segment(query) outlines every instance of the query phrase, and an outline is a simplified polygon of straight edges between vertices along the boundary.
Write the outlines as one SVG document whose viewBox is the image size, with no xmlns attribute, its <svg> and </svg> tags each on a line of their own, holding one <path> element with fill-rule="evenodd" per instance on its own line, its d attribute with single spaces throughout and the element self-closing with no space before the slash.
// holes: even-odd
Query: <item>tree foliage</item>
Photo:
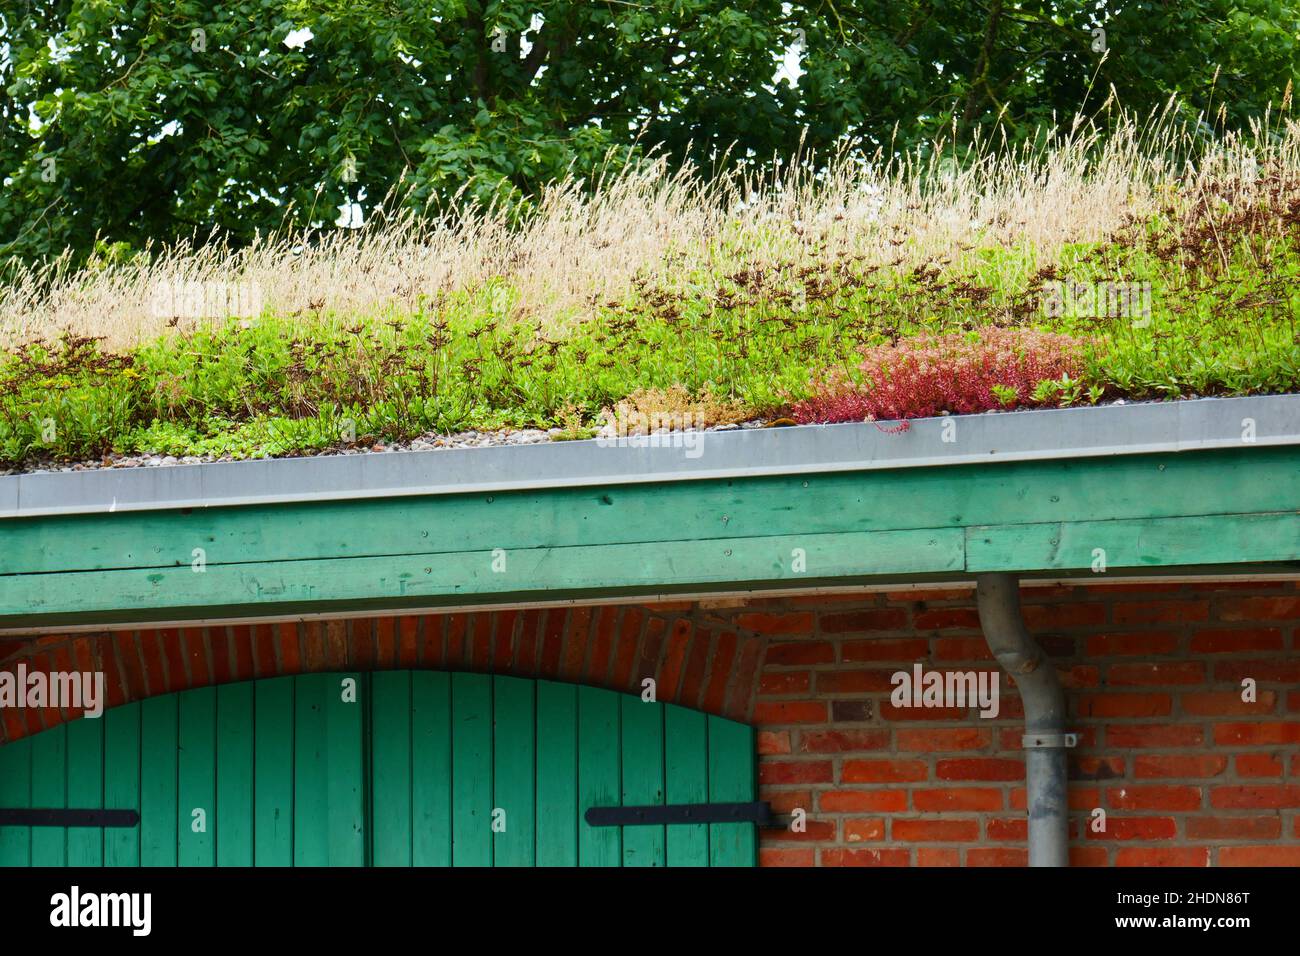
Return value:
<svg viewBox="0 0 1300 956">
<path fill-rule="evenodd" d="M 239 243 L 285 222 L 329 224 L 353 200 L 369 208 L 396 188 L 407 203 L 447 200 L 464 187 L 479 198 L 520 199 L 566 171 L 588 174 L 651 147 L 709 164 L 790 154 L 804 134 L 810 147 L 824 149 L 849 136 L 869 148 L 905 148 L 952 130 L 960 140 L 999 127 L 1013 142 L 1104 100 L 1112 86 L 1123 106 L 1147 112 L 1177 93 L 1190 116 L 1203 112 L 1239 126 L 1277 102 L 1298 71 L 1296 6 L 1276 0 L 753 0 L 734 5 L 714 0 L 51 0 L 0 0 L 0 180 L 0 257 L 34 258 L 89 250 L 98 237 L 135 246 L 217 231 Z M 778 60 L 797 44 L 802 76 L 777 78 Z M 305 27 L 311 39 L 287 45 Z"/>
</svg>

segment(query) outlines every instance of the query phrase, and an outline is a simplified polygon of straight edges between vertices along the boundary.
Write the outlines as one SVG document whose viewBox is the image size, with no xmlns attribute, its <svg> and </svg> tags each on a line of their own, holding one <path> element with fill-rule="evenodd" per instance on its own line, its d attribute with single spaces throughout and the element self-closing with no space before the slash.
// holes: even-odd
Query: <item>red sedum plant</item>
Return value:
<svg viewBox="0 0 1300 956">
<path fill-rule="evenodd" d="M 977 335 L 924 333 L 892 345 L 873 346 L 863 350 L 863 382 L 857 385 L 841 373 L 816 381 L 817 394 L 792 406 L 791 417 L 800 424 L 871 420 L 884 421 L 1048 405 L 1034 395 L 1040 381 L 1079 377 L 1082 367 L 1080 339 L 1029 329 L 988 327 Z"/>
</svg>

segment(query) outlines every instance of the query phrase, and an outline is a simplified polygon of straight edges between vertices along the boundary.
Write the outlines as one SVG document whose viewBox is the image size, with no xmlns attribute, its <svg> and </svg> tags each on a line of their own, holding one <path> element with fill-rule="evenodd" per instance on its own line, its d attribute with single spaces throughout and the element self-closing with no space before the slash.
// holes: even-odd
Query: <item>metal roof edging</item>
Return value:
<svg viewBox="0 0 1300 956">
<path fill-rule="evenodd" d="M 298 458 L 32 473 L 0 477 L 0 518 L 29 517 L 425 495 L 476 493 L 774 475 L 786 475 L 1090 457 L 1300 444 L 1300 395 L 1275 395 L 953 416 L 910 420 L 901 431 L 889 422 L 665 433 L 649 437 L 471 448 L 312 456 Z"/>
</svg>

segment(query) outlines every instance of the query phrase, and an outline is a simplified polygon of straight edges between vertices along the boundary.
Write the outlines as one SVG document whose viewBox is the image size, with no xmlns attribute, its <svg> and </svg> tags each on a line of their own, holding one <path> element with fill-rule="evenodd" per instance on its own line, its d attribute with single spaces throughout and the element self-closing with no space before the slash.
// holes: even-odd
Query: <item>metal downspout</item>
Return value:
<svg viewBox="0 0 1300 956">
<path fill-rule="evenodd" d="M 1014 574 L 977 574 L 977 602 L 980 621 L 987 644 L 1005 671 L 1014 678 L 1024 707 L 1025 733 L 1023 739 L 1026 759 L 1029 866 L 1068 866 L 1067 775 L 1066 749 L 1075 745 L 1075 734 L 1065 734 L 1065 700 L 1053 665 L 1025 628 L 1020 612 L 1019 583 Z"/>
</svg>

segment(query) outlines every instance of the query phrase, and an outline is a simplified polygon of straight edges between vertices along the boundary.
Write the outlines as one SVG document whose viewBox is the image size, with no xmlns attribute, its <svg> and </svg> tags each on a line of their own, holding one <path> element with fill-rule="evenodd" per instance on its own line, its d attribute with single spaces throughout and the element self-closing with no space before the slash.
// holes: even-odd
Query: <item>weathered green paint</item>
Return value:
<svg viewBox="0 0 1300 956">
<path fill-rule="evenodd" d="M 1244 448 L 1235 450 L 1071 459 L 619 486 L 17 519 L 0 520 L 0 626 L 220 616 L 520 600 L 547 597 L 838 584 L 874 580 L 950 578 L 985 570 L 1054 571 L 1090 568 L 1098 522 L 1114 522 L 1115 542 L 1108 568 L 1158 568 L 1300 561 L 1295 531 L 1300 447 Z M 196 546 L 207 553 L 203 574 L 190 567 Z M 493 571 L 493 550 L 507 551 L 506 571 Z"/>
<path fill-rule="evenodd" d="M 1088 568 L 1104 557 L 1106 567 L 1167 567 L 1174 563 L 1195 565 L 1215 563 L 1227 552 L 1241 562 L 1267 562 L 1285 554 L 1300 555 L 1300 513 L 1214 515 L 1179 518 L 1095 521 L 970 528 L 967 533 L 967 564 L 970 571 L 999 571 Z"/>
<path fill-rule="evenodd" d="M 620 755 L 620 710 L 619 695 L 607 690 L 583 686 L 578 688 L 578 807 L 620 805 L 619 759 Z M 607 827 L 592 827 L 580 818 L 579 827 L 579 866 L 621 866 L 621 828 Z"/>
<path fill-rule="evenodd" d="M 493 813 L 498 816 L 493 822 L 493 861 L 495 866 L 532 867 L 536 862 L 536 716 L 536 681 L 506 676 L 493 677 L 493 789 Z"/>
<path fill-rule="evenodd" d="M 371 804 L 373 808 L 373 836 L 372 861 L 375 866 L 411 866 L 413 842 L 411 760 L 412 737 L 411 672 L 396 672 L 379 672 L 372 675 L 371 788 Z"/>
<path fill-rule="evenodd" d="M 491 829 L 492 795 L 492 681 L 489 675 L 457 673 L 452 675 L 452 735 L 451 742 L 452 764 L 452 865 L 457 866 L 492 866 L 492 833 Z"/>
<path fill-rule="evenodd" d="M 17 809 L 31 808 L 32 738 L 28 737 L 0 748 L 0 805 Z M 0 866 L 31 866 L 31 828 L 14 826 L 0 826 Z"/>
<path fill-rule="evenodd" d="M 738 802 L 750 799 L 743 782 L 753 778 L 755 755 L 753 728 L 711 715 L 707 719 L 709 744 L 709 798 L 711 802 Z M 755 827 L 742 823 L 710 824 L 710 861 L 712 866 L 753 866 L 756 860 L 757 842 Z"/>
<path fill-rule="evenodd" d="M 294 862 L 293 827 L 295 677 L 281 677 L 256 681 L 254 685 L 254 864 L 260 866 L 290 866 Z"/>
<path fill-rule="evenodd" d="M 537 748 L 543 759 L 538 766 L 536 801 L 537 810 L 536 831 L 537 836 L 536 859 L 539 866 L 576 866 L 578 862 L 578 828 L 580 816 L 578 789 L 578 686 L 540 680 L 537 684 Z"/>
<path fill-rule="evenodd" d="M 451 745 L 452 708 L 451 674 L 432 672 L 411 672 L 412 725 L 411 772 L 413 821 L 412 863 L 418 866 L 450 866 L 452 862 Z"/>
<path fill-rule="evenodd" d="M 69 806 L 88 809 L 102 808 L 104 803 L 103 742 L 104 723 L 100 720 L 77 720 L 67 725 L 67 799 Z M 66 856 L 68 866 L 103 866 L 104 840 L 104 828 L 76 827 L 67 829 Z"/>
<path fill-rule="evenodd" d="M 223 866 L 272 865 L 692 866 L 753 864 L 755 837 L 753 824 L 592 828 L 582 818 L 588 807 L 755 799 L 753 730 L 742 724 L 601 689 L 505 676 L 398 671 L 362 675 L 333 673 L 283 677 L 167 695 L 108 710 L 100 720 L 85 718 L 0 748 L 0 806 L 138 809 L 138 828 L 0 827 L 0 865 Z"/>
<path fill-rule="evenodd" d="M 31 797 L 33 807 L 66 808 L 66 724 L 35 737 L 32 746 Z M 32 866 L 61 866 L 65 864 L 66 832 L 58 829 L 35 829 L 31 839 Z"/>
<path fill-rule="evenodd" d="M 223 685 L 217 688 L 216 770 L 216 859 L 219 866 L 252 866 L 254 859 L 254 835 L 253 824 L 255 817 L 254 784 L 254 684 L 250 682 Z"/>
<path fill-rule="evenodd" d="M 664 798 L 663 707 L 635 696 L 623 695 L 620 699 L 620 725 L 622 804 L 632 806 L 663 805 Z M 665 866 L 665 827 L 656 825 L 623 828 L 623 866 L 660 867 Z"/>
<path fill-rule="evenodd" d="M 709 802 L 707 718 L 705 714 L 674 705 L 666 705 L 664 711 L 665 779 L 665 803 L 678 805 Z M 674 824 L 666 827 L 666 862 L 668 866 L 709 866 L 709 832 L 707 824 Z"/>
<path fill-rule="evenodd" d="M 358 674 L 309 674 L 295 679 L 293 844 L 295 866 L 359 866 L 365 863 L 363 711 L 365 696 Z"/>
<path fill-rule="evenodd" d="M 141 743 L 140 738 L 141 704 L 134 703 L 107 710 L 102 717 L 104 751 L 103 760 L 105 807 L 111 809 L 136 809 L 140 807 L 140 785 Z M 107 828 L 104 833 L 105 866 L 137 866 L 140 861 L 140 828 Z M 9 748 L 0 748 L 0 754 L 4 754 Z"/>
<path fill-rule="evenodd" d="M 179 722 L 178 743 L 178 800 L 177 815 L 179 864 L 183 866 L 214 866 L 216 851 L 214 839 L 216 824 L 216 688 L 207 686 L 177 696 Z"/>
<path fill-rule="evenodd" d="M 333 556 L 353 558 L 555 548 L 658 542 L 671 530 L 690 540 L 870 532 L 1024 523 L 1282 511 L 1293 507 L 1300 470 L 1300 449 L 1288 446 L 1235 450 L 951 466 L 532 491 L 13 519 L 0 520 L 0 575 L 56 571 L 175 567 L 191 573 L 192 549 L 203 547 L 208 565 L 289 561 Z M 665 528 L 664 516 L 672 515 L 674 528 Z"/>
<path fill-rule="evenodd" d="M 178 711 L 177 694 L 147 698 L 141 702 L 140 736 L 141 778 L 140 808 L 140 864 L 146 866 L 176 866 L 178 862 L 177 818 Z M 53 828 L 39 828 L 34 834 L 44 829 L 56 832 Z"/>
<path fill-rule="evenodd" d="M 293 728 L 293 798 L 292 802 L 293 864 L 297 866 L 324 866 L 329 864 L 329 806 L 328 802 L 329 760 L 329 745 L 326 714 L 326 699 L 329 689 L 317 674 L 305 680 L 295 680 Z"/>
<path fill-rule="evenodd" d="M 188 568 L 137 569 L 54 575 L 17 575 L 0 579 L 3 599 L 38 613 L 87 614 L 111 610 L 146 616 L 221 603 L 238 594 L 246 597 L 253 608 L 267 609 L 285 602 L 332 607 L 351 601 L 425 601 L 440 596 L 501 599 L 535 590 L 592 591 L 611 585 L 652 589 L 664 582 L 683 579 L 716 586 L 739 580 L 797 583 L 806 576 L 792 568 L 796 548 L 805 552 L 807 566 L 824 577 L 961 571 L 964 538 L 958 528 L 920 531 L 809 535 L 519 550 L 507 552 L 507 572 L 492 572 L 493 551 L 221 565 L 209 564 L 203 574 Z M 68 586 L 82 588 L 81 594 L 60 591 L 63 578 Z"/>
</svg>

